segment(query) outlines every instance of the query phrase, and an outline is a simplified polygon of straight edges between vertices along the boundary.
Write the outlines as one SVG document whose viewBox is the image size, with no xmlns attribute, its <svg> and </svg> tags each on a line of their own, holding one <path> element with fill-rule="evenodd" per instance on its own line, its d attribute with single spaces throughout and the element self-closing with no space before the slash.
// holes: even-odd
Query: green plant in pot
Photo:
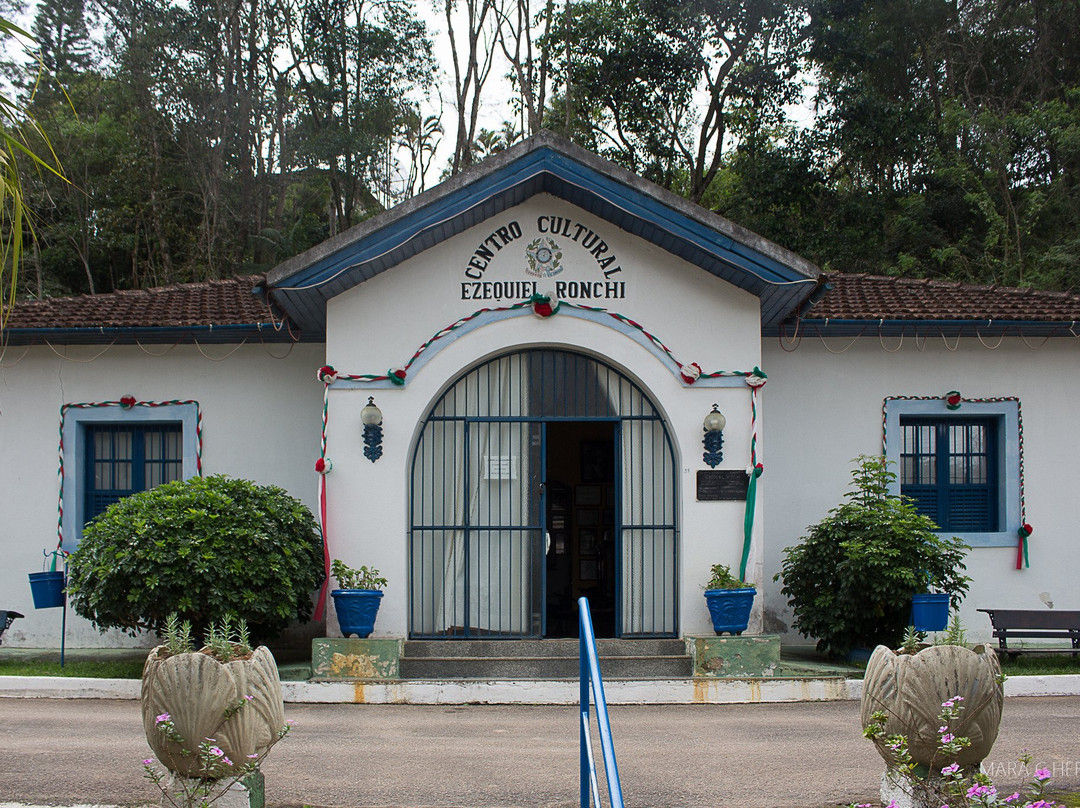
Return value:
<svg viewBox="0 0 1080 808">
<path fill-rule="evenodd" d="M 340 588 L 331 591 L 341 632 L 345 638 L 353 634 L 362 639 L 367 638 L 372 633 L 380 604 L 387 581 L 377 569 L 362 566 L 358 568 L 351 568 L 339 559 L 334 559 L 331 569 L 332 575 L 338 582 Z"/>
<path fill-rule="evenodd" d="M 714 632 L 719 636 L 725 631 L 737 636 L 747 629 L 756 591 L 755 584 L 741 580 L 732 574 L 728 565 L 716 564 L 711 567 L 711 576 L 705 587 L 705 597 L 712 621 Z"/>
<path fill-rule="evenodd" d="M 878 645 L 896 646 L 911 617 L 913 595 L 931 590 L 947 593 L 953 607 L 957 608 L 970 586 L 963 561 L 969 548 L 957 538 L 941 536 L 934 521 L 920 513 L 912 499 L 890 493 L 896 477 L 881 456 L 859 456 L 852 474 L 853 486 L 845 500 L 809 529 L 799 544 L 786 548 L 782 566 L 783 592 L 794 612 L 794 626 L 803 636 L 817 639 L 817 649 L 833 657 L 843 657 L 859 649 L 871 649 Z"/>
</svg>

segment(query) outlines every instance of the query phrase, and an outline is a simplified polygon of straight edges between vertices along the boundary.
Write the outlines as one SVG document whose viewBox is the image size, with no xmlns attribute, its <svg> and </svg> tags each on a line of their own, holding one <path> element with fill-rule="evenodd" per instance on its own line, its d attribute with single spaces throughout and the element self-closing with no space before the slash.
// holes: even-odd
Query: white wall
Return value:
<svg viewBox="0 0 1080 808">
<path fill-rule="evenodd" d="M 0 607 L 23 613 L 4 637 L 5 645 L 33 647 L 59 646 L 62 609 L 34 610 L 27 574 L 42 569 L 42 549 L 53 550 L 57 541 L 59 411 L 62 404 L 116 400 L 129 393 L 139 400 L 197 399 L 203 416 L 203 474 L 223 473 L 283 487 L 314 509 L 317 478 L 312 468 L 319 450 L 322 389 L 314 374 L 323 361 L 323 345 L 249 346 L 222 345 L 161 347 L 103 346 L 9 347 L 0 360 L 0 554 Z M 123 646 L 140 642 L 113 632 L 102 635 L 69 609 L 66 643 L 71 647 Z"/>
<path fill-rule="evenodd" d="M 1030 340 L 986 338 L 985 344 L 976 339 L 921 341 L 871 338 L 822 340 L 808 336 L 789 353 L 774 339 L 764 341 L 764 369 L 770 376 L 762 397 L 769 424 L 762 489 L 765 511 L 766 631 L 787 631 L 789 640 L 807 642 L 790 630 L 791 614 L 771 574 L 779 571 L 784 547 L 792 545 L 831 508 L 839 504 L 850 485 L 851 460 L 861 454 L 882 453 L 882 400 L 887 396 L 940 396 L 957 389 L 967 398 L 1018 396 L 1022 404 L 1027 520 L 1035 528 L 1029 544 L 1030 569 L 1015 570 L 1016 548 L 974 548 L 966 559 L 968 574 L 974 579 L 960 614 L 972 640 L 990 640 L 989 618 L 974 610 L 987 607 L 1042 609 L 1039 593 L 1049 592 L 1057 609 L 1080 609 L 1080 555 L 1077 551 L 1075 491 L 1080 480 L 1076 465 L 1080 452 L 1080 432 L 1073 426 L 1075 403 L 1080 396 L 1080 346 L 1075 339 Z"/>
<path fill-rule="evenodd" d="M 528 314 L 496 320 L 438 341 L 426 353 L 426 363 L 410 372 L 406 387 L 333 388 L 330 395 L 329 450 L 334 469 L 327 478 L 331 553 L 351 564 L 375 565 L 391 580 L 376 625 L 376 635 L 407 634 L 407 498 L 412 448 L 422 421 L 437 396 L 467 368 L 485 358 L 521 347 L 558 346 L 590 353 L 626 372 L 650 392 L 671 429 L 681 470 L 680 626 L 683 633 L 705 633 L 709 624 L 701 589 L 711 563 L 722 562 L 738 567 L 742 543 L 743 502 L 696 503 L 694 477 L 701 463 L 702 420 L 714 401 L 727 416 L 723 469 L 744 469 L 749 463 L 750 393 L 744 382 L 728 388 L 683 385 L 675 370 L 646 347 L 605 324 L 561 313 L 545 321 Z M 760 363 L 759 302 L 754 297 L 589 214 L 551 196 L 538 196 L 340 295 L 329 303 L 327 359 L 342 374 L 380 374 L 405 364 L 416 349 L 439 330 L 483 307 L 506 306 L 521 300 L 461 300 L 464 272 L 478 244 L 498 227 L 517 220 L 525 234 L 498 253 L 483 273 L 486 281 L 525 281 L 525 246 L 532 240 L 539 215 L 560 215 L 585 224 L 602 235 L 623 268 L 617 279 L 626 283 L 625 299 L 580 301 L 626 315 L 660 338 L 682 363 L 697 362 L 705 370 L 749 370 Z M 540 289 L 553 288 L 556 280 L 604 280 L 595 259 L 566 237 L 557 237 L 567 267 L 556 278 L 538 282 Z M 376 464 L 364 459 L 359 413 L 370 394 L 384 413 L 384 454 Z"/>
</svg>

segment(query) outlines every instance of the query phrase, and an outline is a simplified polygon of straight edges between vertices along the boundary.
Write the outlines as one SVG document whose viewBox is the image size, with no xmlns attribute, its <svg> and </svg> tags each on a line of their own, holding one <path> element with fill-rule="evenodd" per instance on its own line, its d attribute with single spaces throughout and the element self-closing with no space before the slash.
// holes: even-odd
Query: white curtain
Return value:
<svg viewBox="0 0 1080 808">
<path fill-rule="evenodd" d="M 671 454 L 661 420 L 643 420 L 624 417 L 620 422 L 621 484 L 622 499 L 620 511 L 622 552 L 622 578 L 621 607 L 623 635 L 670 633 L 675 631 L 675 545 L 674 484 Z M 596 364 L 597 386 L 607 397 L 612 414 L 626 416 L 655 414 L 654 408 L 629 381 L 602 365 Z M 658 525 L 666 527 L 642 527 L 646 525 Z"/>
<path fill-rule="evenodd" d="M 466 627 L 473 633 L 523 634 L 529 632 L 531 615 L 531 531 L 509 528 L 529 523 L 529 423 L 473 420 L 466 426 L 461 417 L 493 417 L 522 414 L 525 395 L 520 358 L 511 356 L 489 363 L 462 381 L 468 389 L 445 397 L 439 415 L 456 419 L 428 423 L 414 471 L 414 498 L 419 491 L 422 524 L 436 527 L 413 531 L 413 628 L 422 633 L 459 632 Z"/>
</svg>

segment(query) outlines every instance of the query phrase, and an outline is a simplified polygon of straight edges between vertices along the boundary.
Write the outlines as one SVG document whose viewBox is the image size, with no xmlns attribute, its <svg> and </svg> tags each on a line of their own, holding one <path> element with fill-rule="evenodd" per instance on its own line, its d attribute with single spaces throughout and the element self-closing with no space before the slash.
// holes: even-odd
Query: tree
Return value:
<svg viewBox="0 0 1080 808">
<path fill-rule="evenodd" d="M 969 281 L 1066 287 L 1076 283 L 1077 244 L 1060 236 L 1080 226 L 1080 155 L 1075 134 L 1080 131 L 1080 64 L 1074 44 L 1080 28 L 1074 4 L 1057 0 L 976 0 L 958 5 L 947 0 L 904 0 L 892 3 L 827 0 L 815 24 L 814 58 L 820 70 L 819 94 L 825 110 L 819 154 L 832 183 L 855 203 L 880 208 L 881 227 L 865 230 L 863 241 L 867 265 L 924 275 L 943 274 Z"/>
<path fill-rule="evenodd" d="M 473 163 L 481 99 L 484 87 L 491 73 L 505 0 L 443 0 L 442 4 L 451 46 L 455 93 L 454 104 L 456 115 L 455 149 L 450 164 L 450 174 L 456 174 Z"/>
<path fill-rule="evenodd" d="M 20 158 L 24 160 L 34 169 L 61 176 L 61 166 L 47 139 L 27 109 L 27 105 L 0 93 L 0 336 L 16 299 L 19 271 L 24 245 L 24 230 L 34 233 L 27 216 L 27 206 Z M 0 18 L 0 36 L 24 43 L 30 38 L 27 33 L 5 19 Z M 41 146 L 35 149 L 34 142 Z"/>
<path fill-rule="evenodd" d="M 817 639 L 817 649 L 840 658 L 856 647 L 873 648 L 876 644 L 896 645 L 908 621 L 912 595 L 936 588 L 948 593 L 956 609 L 967 591 L 970 579 L 963 574 L 966 548 L 956 537 L 944 538 L 935 533 L 937 526 L 929 518 L 918 513 L 915 503 L 909 498 L 889 494 L 889 484 L 896 479 L 882 457 L 858 457 L 852 476 L 854 488 L 846 494 L 848 500 L 830 511 L 827 517 L 812 527 L 799 544 L 786 548 L 781 572 L 774 579 L 783 579 L 782 593 L 787 596 L 795 614 L 794 625 L 804 637 Z"/>
<path fill-rule="evenodd" d="M 37 6 L 37 11 L 31 28 L 37 47 L 37 53 L 45 70 L 63 84 L 72 76 L 88 69 L 91 63 L 90 40 L 86 25 L 84 0 L 41 0 Z"/>
<path fill-rule="evenodd" d="M 387 0 L 378 3 L 365 0 L 322 0 L 289 4 L 286 16 L 286 34 L 291 61 L 285 70 L 297 99 L 296 119 L 287 134 L 291 157 L 301 166 L 325 171 L 330 189 L 330 234 L 339 232 L 392 201 L 393 145 L 412 119 L 409 113 L 409 94 L 426 90 L 434 69 L 425 27 L 405 0 Z"/>
<path fill-rule="evenodd" d="M 305 621 L 311 616 L 313 591 L 322 583 L 324 564 L 320 533 L 309 509 L 279 488 L 220 476 L 172 482 L 121 499 L 85 527 L 80 546 L 69 559 L 67 591 L 74 609 L 100 629 L 117 628 L 132 634 L 141 629 L 161 632 L 170 613 L 190 621 L 198 634 L 227 615 L 246 619 L 257 639 L 275 636 L 295 620 Z"/>
<path fill-rule="evenodd" d="M 514 100 L 518 113 L 518 130 L 528 137 L 536 134 L 543 126 L 543 119 L 550 92 L 551 64 L 550 49 L 554 44 L 550 31 L 556 11 L 553 0 L 541 0 L 542 10 L 534 12 L 531 0 L 516 0 L 500 10 L 499 45 L 510 67 L 509 77 L 518 94 Z"/>
<path fill-rule="evenodd" d="M 693 0 L 677 3 L 660 0 L 588 0 L 574 4 L 571 22 L 558 17 L 546 45 L 553 56 L 557 81 L 564 91 L 572 78 L 571 117 L 590 132 L 589 139 L 601 153 L 664 186 L 678 190 L 694 201 L 700 201 L 720 170 L 732 140 L 752 135 L 784 119 L 783 107 L 801 94 L 800 68 L 809 45 L 810 0 L 795 3 L 776 0 Z M 566 40 L 569 46 L 560 52 L 553 45 Z"/>
</svg>

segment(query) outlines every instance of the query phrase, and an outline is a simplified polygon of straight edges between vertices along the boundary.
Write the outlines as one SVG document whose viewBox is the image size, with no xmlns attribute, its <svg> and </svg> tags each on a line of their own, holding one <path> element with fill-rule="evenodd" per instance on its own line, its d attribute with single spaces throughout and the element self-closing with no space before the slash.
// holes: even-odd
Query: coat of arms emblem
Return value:
<svg viewBox="0 0 1080 808">
<path fill-rule="evenodd" d="M 562 272 L 562 252 L 559 246 L 550 237 L 538 237 L 526 246 L 526 256 L 528 264 L 526 274 L 536 277 L 545 278 L 554 276 Z"/>
</svg>

